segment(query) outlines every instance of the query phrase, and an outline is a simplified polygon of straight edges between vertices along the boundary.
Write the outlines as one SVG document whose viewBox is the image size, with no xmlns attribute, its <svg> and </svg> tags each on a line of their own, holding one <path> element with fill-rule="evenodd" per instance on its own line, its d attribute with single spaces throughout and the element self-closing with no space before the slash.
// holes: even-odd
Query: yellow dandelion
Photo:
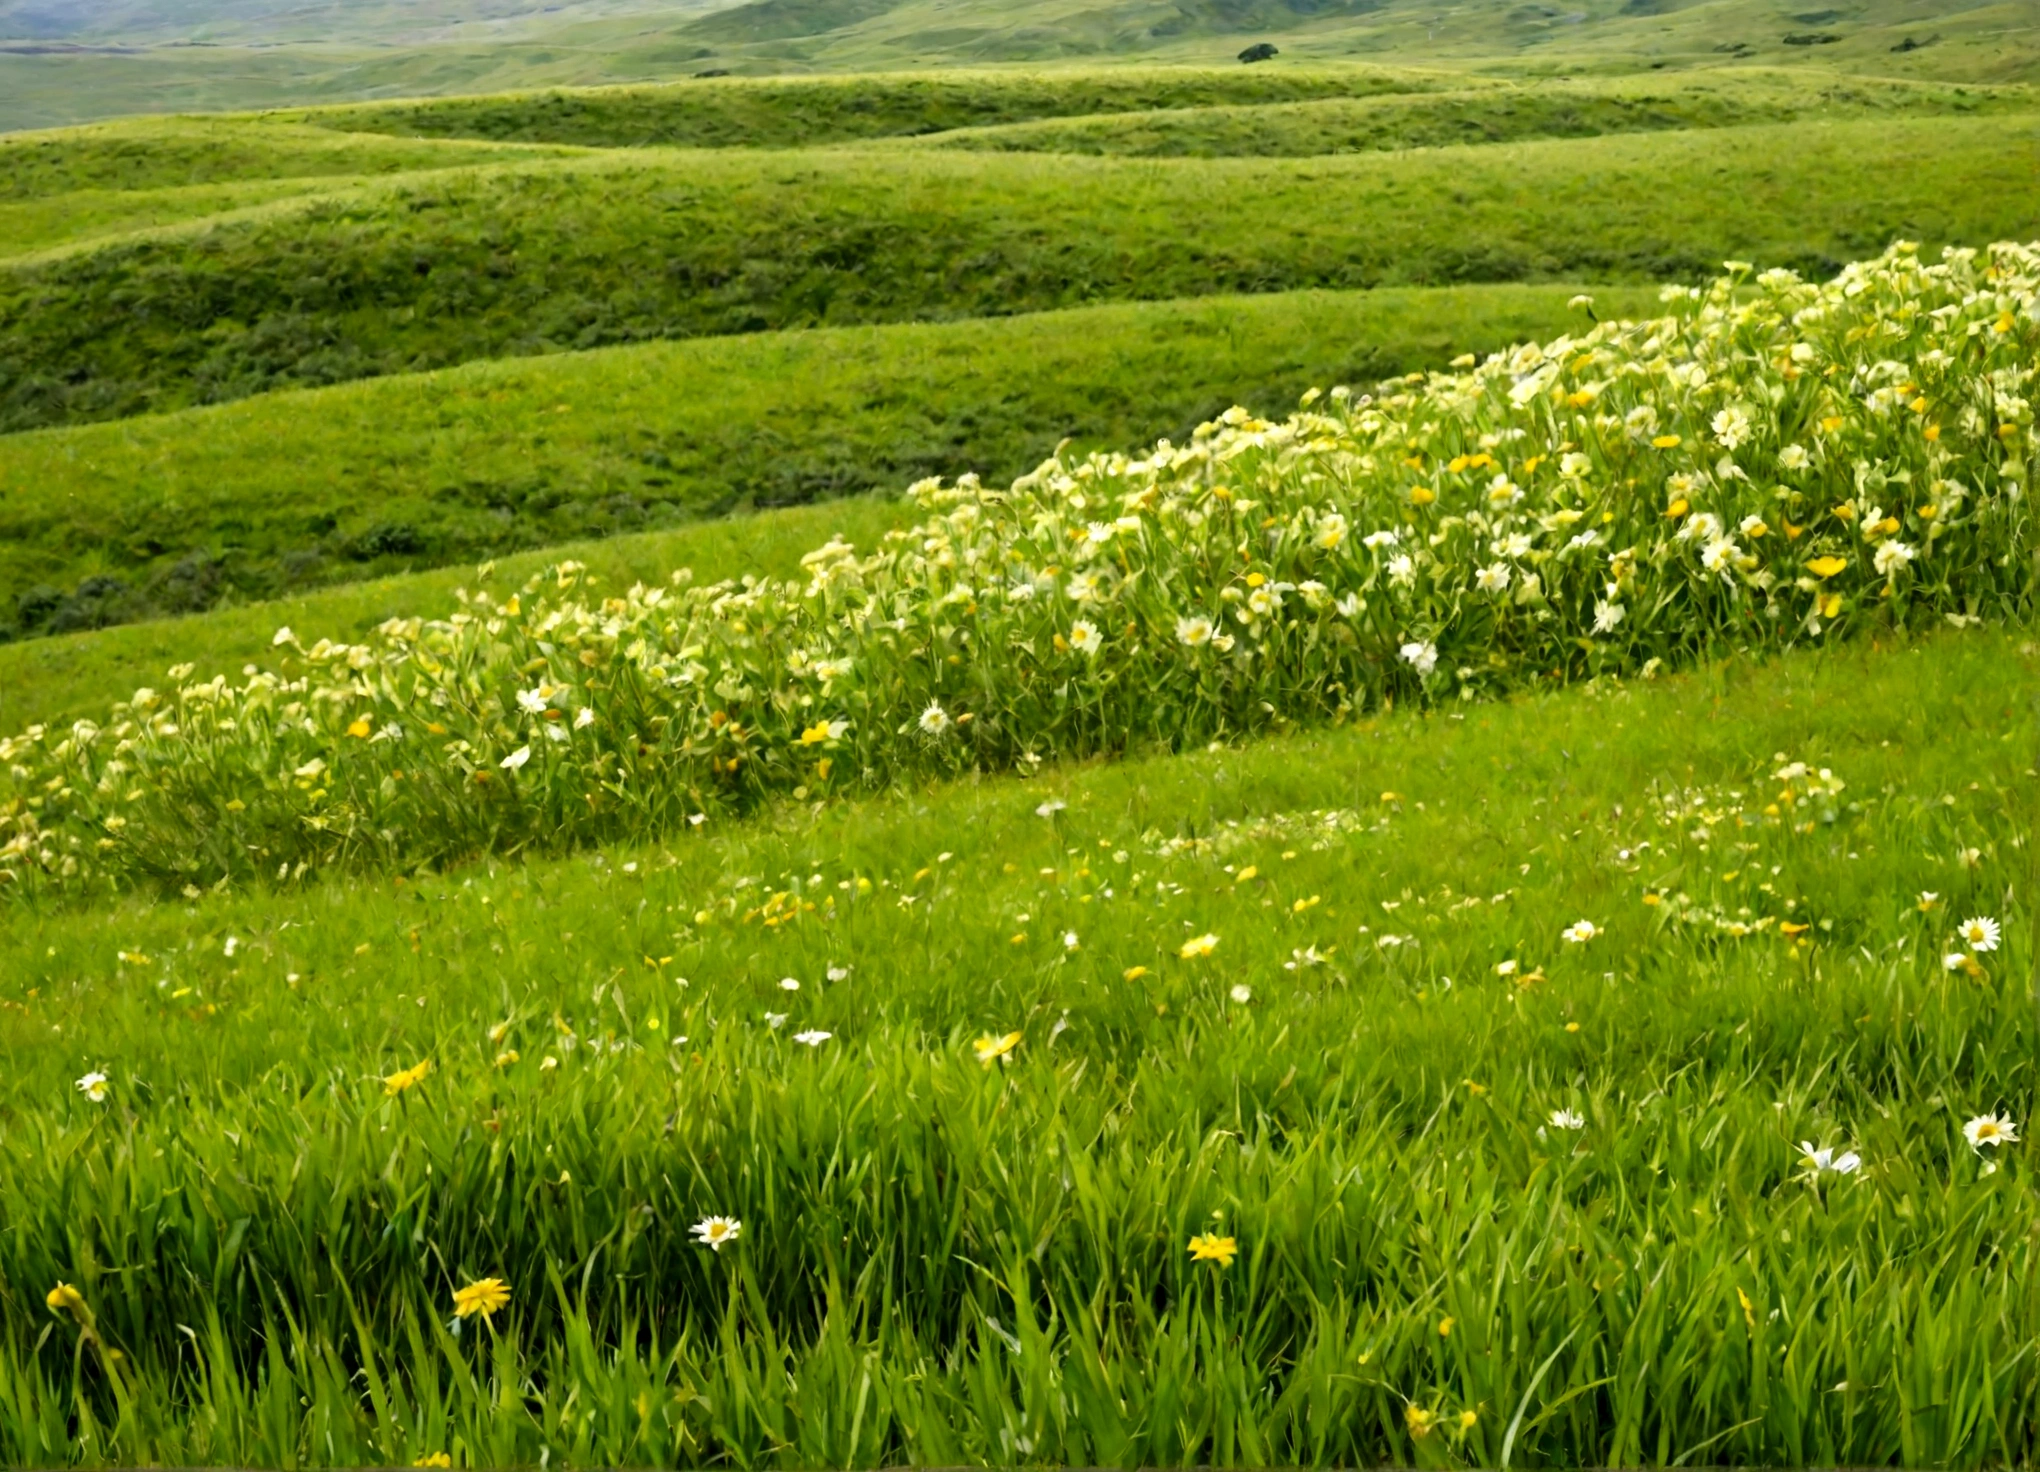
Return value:
<svg viewBox="0 0 2040 1472">
<path fill-rule="evenodd" d="M 1189 1239 L 1188 1250 L 1194 1262 L 1210 1261 L 1215 1262 L 1222 1268 L 1231 1266 L 1238 1252 L 1238 1246 L 1235 1238 L 1228 1236 L 1223 1237 L 1211 1232 L 1206 1232 Z"/>
<path fill-rule="evenodd" d="M 429 1058 L 408 1069 L 404 1069 L 382 1079 L 386 1096 L 397 1096 L 421 1082 L 432 1070 L 432 1063 Z"/>
<path fill-rule="evenodd" d="M 1207 933 L 1188 940 L 1179 949 L 1179 957 L 1183 959 L 1193 959 L 1207 957 L 1213 953 L 1219 943 L 1219 938 L 1214 934 Z"/>
<path fill-rule="evenodd" d="M 981 1036 L 974 1044 L 976 1059 L 982 1065 L 988 1067 L 994 1062 L 1006 1058 L 1022 1040 L 1023 1033 L 1015 1031 L 996 1038 L 988 1034 Z"/>
<path fill-rule="evenodd" d="M 486 1320 L 510 1302 L 510 1290 L 499 1278 L 487 1277 L 476 1281 L 456 1291 L 454 1297 L 456 1317 L 464 1319 L 478 1315 Z"/>
</svg>

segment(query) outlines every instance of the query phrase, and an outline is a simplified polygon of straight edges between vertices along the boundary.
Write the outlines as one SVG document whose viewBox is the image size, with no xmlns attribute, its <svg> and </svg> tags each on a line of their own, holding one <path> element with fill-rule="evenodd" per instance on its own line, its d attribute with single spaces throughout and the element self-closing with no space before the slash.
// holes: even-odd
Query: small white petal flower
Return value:
<svg viewBox="0 0 2040 1472">
<path fill-rule="evenodd" d="M 1562 938 L 1566 943 L 1583 944 L 1597 937 L 1600 933 L 1599 927 L 1589 920 L 1581 919 L 1561 932 Z"/>
<path fill-rule="evenodd" d="M 76 1089 L 92 1102 L 97 1103 L 104 1102 L 108 1095 L 110 1087 L 108 1077 L 103 1071 L 92 1071 L 79 1078 L 75 1084 Z"/>
<path fill-rule="evenodd" d="M 520 769 L 529 761 L 531 754 L 531 748 L 527 745 L 519 748 L 503 758 L 499 765 L 504 770 L 515 771 Z"/>
<path fill-rule="evenodd" d="M 710 1216 L 695 1225 L 691 1231 L 698 1241 L 716 1251 L 738 1238 L 742 1225 L 739 1220 L 720 1216 Z"/>
<path fill-rule="evenodd" d="M 1962 940 L 1976 952 L 1983 953 L 1994 951 L 2000 943 L 2001 933 L 1998 922 L 1994 918 L 1978 916 L 1964 921 L 1958 932 Z"/>
<path fill-rule="evenodd" d="M 804 1044 L 810 1047 L 817 1047 L 831 1038 L 833 1033 L 821 1030 L 806 1030 L 794 1035 L 794 1041 Z"/>
</svg>

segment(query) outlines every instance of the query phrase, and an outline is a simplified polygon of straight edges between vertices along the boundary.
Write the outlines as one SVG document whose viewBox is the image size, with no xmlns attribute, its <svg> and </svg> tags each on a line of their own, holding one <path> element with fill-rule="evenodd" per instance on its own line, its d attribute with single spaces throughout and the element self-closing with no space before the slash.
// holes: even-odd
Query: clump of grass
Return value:
<svg viewBox="0 0 2040 1472">
<path fill-rule="evenodd" d="M 927 518 L 866 556 L 836 540 L 805 556 L 806 577 L 582 595 L 571 563 L 504 599 L 483 591 L 451 620 L 392 619 L 365 645 L 275 635 L 291 662 L 247 676 L 138 692 L 101 726 L 32 730 L 0 746 L 13 771 L 0 873 L 16 886 L 208 885 L 332 866 L 410 867 L 471 855 L 666 831 L 789 793 L 797 800 L 884 785 L 910 773 L 1010 769 L 1159 742 L 1179 747 L 1305 721 L 1348 719 L 1396 699 L 1468 700 L 1542 680 L 1654 671 L 1728 647 L 1781 648 L 1855 628 L 2016 616 L 2031 600 L 2026 397 L 2040 250 L 2005 243 L 1926 264 L 1904 245 L 1823 285 L 1740 266 L 1703 289 L 1667 289 L 1674 315 L 1495 354 L 1484 364 L 1311 403 L 1283 425 L 1233 411 L 1180 446 L 1047 464 L 1006 491 L 930 482 L 915 488 Z"/>
</svg>

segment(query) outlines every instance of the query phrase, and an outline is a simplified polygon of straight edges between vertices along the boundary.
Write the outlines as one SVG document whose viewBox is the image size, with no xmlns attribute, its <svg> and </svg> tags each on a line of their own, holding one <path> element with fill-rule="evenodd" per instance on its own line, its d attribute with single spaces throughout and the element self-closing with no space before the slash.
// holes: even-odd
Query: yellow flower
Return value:
<svg viewBox="0 0 2040 1472">
<path fill-rule="evenodd" d="M 450 1457 L 444 1452 L 435 1452 L 422 1457 L 414 1461 L 411 1465 L 415 1468 L 451 1468 L 452 1464 Z"/>
<path fill-rule="evenodd" d="M 1215 934 L 1207 933 L 1188 940 L 1179 949 L 1179 957 L 1186 959 L 1207 957 L 1214 952 L 1220 940 Z"/>
<path fill-rule="evenodd" d="M 365 739 L 370 736 L 373 727 L 367 718 L 356 718 L 346 729 L 346 734 L 350 737 L 358 739 Z"/>
<path fill-rule="evenodd" d="M 69 1312 L 76 1314 L 85 1308 L 85 1301 L 77 1289 L 68 1283 L 59 1282 L 46 1296 L 46 1306 L 53 1312 Z"/>
<path fill-rule="evenodd" d="M 510 1302 L 510 1291 L 499 1278 L 489 1277 L 477 1281 L 457 1290 L 454 1296 L 456 1316 L 463 1319 L 479 1314 L 485 1321 Z"/>
<path fill-rule="evenodd" d="M 1421 507 L 1435 502 L 1436 494 L 1428 488 L 1420 486 L 1412 489 L 1410 493 L 1410 500 L 1412 505 Z"/>
<path fill-rule="evenodd" d="M 1221 1237 L 1211 1232 L 1205 1232 L 1190 1239 L 1188 1249 L 1194 1261 L 1215 1261 L 1221 1268 L 1230 1266 L 1237 1255 L 1238 1247 L 1235 1237 Z"/>
<path fill-rule="evenodd" d="M 1440 1337 L 1449 1337 L 1457 1320 L 1451 1316 L 1446 1316 L 1439 1321 L 1438 1330 Z"/>
<path fill-rule="evenodd" d="M 1469 1409 L 1461 1412 L 1457 1419 L 1457 1428 L 1461 1435 L 1471 1430 L 1478 1422 L 1478 1416 L 1476 1411 Z"/>
<path fill-rule="evenodd" d="M 1129 982 L 1136 981 L 1147 975 L 1149 970 L 1146 966 L 1137 965 L 1127 968 L 1122 974 L 1122 979 Z"/>
<path fill-rule="evenodd" d="M 1665 515 L 1670 519 L 1677 519 L 1684 516 L 1690 509 L 1690 502 L 1685 498 L 1681 497 L 1673 500 L 1668 506 Z"/>
<path fill-rule="evenodd" d="M 1438 1420 L 1437 1414 L 1413 1404 L 1406 1405 L 1405 1414 L 1406 1425 L 1412 1437 L 1420 1440 L 1428 1436 Z"/>
<path fill-rule="evenodd" d="M 1675 434 L 1663 434 L 1653 438 L 1651 442 L 1653 447 L 1662 450 L 1678 448 L 1682 443 L 1682 437 Z"/>
<path fill-rule="evenodd" d="M 993 1062 L 1007 1057 L 1023 1038 L 1023 1033 L 1015 1031 L 996 1038 L 988 1034 L 981 1036 L 974 1045 L 977 1061 L 988 1068 Z"/>
<path fill-rule="evenodd" d="M 432 1064 L 429 1058 L 411 1068 L 386 1076 L 383 1080 L 386 1095 L 393 1097 L 402 1093 L 420 1082 L 431 1072 Z"/>
<path fill-rule="evenodd" d="M 1841 595 L 1835 594 L 1825 596 L 1818 600 L 1819 610 L 1822 616 L 1831 619 L 1835 617 L 1840 613 L 1843 602 Z"/>
</svg>

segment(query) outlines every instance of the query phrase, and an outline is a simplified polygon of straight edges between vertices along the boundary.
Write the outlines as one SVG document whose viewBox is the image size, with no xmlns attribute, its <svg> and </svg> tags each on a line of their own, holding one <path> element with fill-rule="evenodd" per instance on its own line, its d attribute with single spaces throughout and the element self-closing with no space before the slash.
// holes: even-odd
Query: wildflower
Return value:
<svg viewBox="0 0 2040 1472">
<path fill-rule="evenodd" d="M 1994 1147 L 2004 1143 L 2016 1143 L 2018 1139 L 2016 1123 L 2008 1116 L 1985 1114 L 1971 1119 L 1964 1125 L 1963 1134 L 1972 1148 L 1979 1151 L 1986 1146 Z"/>
<path fill-rule="evenodd" d="M 104 1102 L 109 1092 L 109 1081 L 107 1075 L 100 1071 L 92 1071 L 79 1078 L 74 1087 L 90 1101 L 96 1103 Z"/>
<path fill-rule="evenodd" d="M 708 1216 L 691 1228 L 692 1235 L 700 1242 L 718 1253 L 724 1246 L 738 1238 L 742 1223 L 737 1219 L 721 1216 Z"/>
<path fill-rule="evenodd" d="M 1626 609 L 1619 603 L 1604 599 L 1596 601 L 1593 624 L 1593 631 L 1598 634 L 1612 633 L 1620 624 L 1626 615 Z"/>
<path fill-rule="evenodd" d="M 1778 463 L 1781 468 L 1791 471 L 1795 471 L 1805 468 L 1810 461 L 1809 453 L 1801 446 L 1795 443 L 1784 446 L 1779 452 Z"/>
<path fill-rule="evenodd" d="M 1911 546 L 1896 540 L 1890 540 L 1879 545 L 1873 556 L 1873 565 L 1880 575 L 1889 577 L 1906 568 L 1916 555 Z"/>
<path fill-rule="evenodd" d="M 1399 554 L 1389 560 L 1387 567 L 1390 583 L 1407 587 L 1415 582 L 1415 562 L 1409 554 Z"/>
<path fill-rule="evenodd" d="M 1707 543 L 1702 552 L 1702 565 L 1710 572 L 1724 571 L 1734 563 L 1740 553 L 1739 545 L 1731 538 L 1719 537 Z"/>
<path fill-rule="evenodd" d="M 1938 907 L 1940 897 L 1937 892 L 1921 891 L 1917 903 L 1917 909 L 1922 913 L 1929 913 Z"/>
<path fill-rule="evenodd" d="M 827 980 L 833 983 L 837 983 L 847 980 L 851 974 L 851 968 L 833 965 L 828 967 L 825 974 Z"/>
<path fill-rule="evenodd" d="M 1212 622 L 1207 618 L 1199 616 L 1177 619 L 1176 636 L 1183 645 L 1194 648 L 1210 642 L 1214 631 Z"/>
<path fill-rule="evenodd" d="M 1507 563 L 1498 562 L 1476 571 L 1476 583 L 1481 592 L 1500 593 L 1508 588 L 1511 577 L 1511 569 Z"/>
<path fill-rule="evenodd" d="M 764 1018 L 770 1030 L 776 1031 L 782 1029 L 788 1019 L 788 1014 L 768 1012 L 764 1013 Z"/>
<path fill-rule="evenodd" d="M 1519 968 L 1519 964 L 1515 959 L 1511 958 L 1498 963 L 1494 966 L 1494 972 L 1498 977 L 1507 978 L 1516 974 Z"/>
<path fill-rule="evenodd" d="M 1047 800 L 1037 806 L 1035 811 L 1037 816 L 1044 818 L 1052 818 L 1056 813 L 1066 810 L 1067 804 L 1062 800 L 1058 798 Z"/>
<path fill-rule="evenodd" d="M 1426 1438 L 1435 1427 L 1440 1418 L 1436 1413 L 1411 1403 L 1405 1407 L 1405 1417 L 1406 1425 L 1412 1437 L 1419 1440 Z"/>
<path fill-rule="evenodd" d="M 1127 968 L 1122 974 L 1122 979 L 1128 982 L 1136 981 L 1147 975 L 1149 970 L 1146 966 L 1137 965 Z"/>
<path fill-rule="evenodd" d="M 521 710 L 530 715 L 542 715 L 548 707 L 548 691 L 541 686 L 516 692 L 516 702 Z"/>
<path fill-rule="evenodd" d="M 1219 942 L 1219 937 L 1214 934 L 1207 933 L 1195 937 L 1183 943 L 1179 949 L 1179 957 L 1183 959 L 1194 959 L 1208 957 L 1214 952 Z"/>
<path fill-rule="evenodd" d="M 1188 1250 L 1194 1262 L 1212 1261 L 1222 1268 L 1231 1266 L 1238 1252 L 1236 1239 L 1229 1236 L 1223 1237 L 1211 1232 L 1206 1232 L 1189 1239 Z"/>
<path fill-rule="evenodd" d="M 804 729 L 800 738 L 800 744 L 804 746 L 820 744 L 830 740 L 839 739 L 847 732 L 848 724 L 847 720 L 822 720 Z"/>
<path fill-rule="evenodd" d="M 1342 544 L 1348 535 L 1348 524 L 1343 516 L 1333 513 L 1320 519 L 1314 541 L 1319 548 L 1327 550 L 1334 550 Z"/>
<path fill-rule="evenodd" d="M 2001 933 L 1998 923 L 1992 918 L 1978 916 L 1964 921 L 1957 932 L 1965 943 L 1977 952 L 1987 953 L 1996 949 L 2000 942 Z"/>
<path fill-rule="evenodd" d="M 1749 438 L 1751 426 L 1748 415 L 1738 408 L 1732 406 L 1715 413 L 1710 426 L 1718 442 L 1727 450 L 1733 451 Z"/>
<path fill-rule="evenodd" d="M 1427 642 L 1411 641 L 1403 644 L 1399 650 L 1400 657 L 1410 665 L 1420 677 L 1426 677 L 1436 668 L 1438 652 L 1434 644 Z"/>
<path fill-rule="evenodd" d="M 939 703 L 931 702 L 918 718 L 919 729 L 926 734 L 939 737 L 947 732 L 953 725 L 952 719 Z"/>
<path fill-rule="evenodd" d="M 503 770 L 514 771 L 521 769 L 529 760 L 532 751 L 528 744 L 520 747 L 502 759 L 499 765 Z"/>
<path fill-rule="evenodd" d="M 1944 970 L 1951 973 L 1968 969 L 1975 965 L 1972 957 L 1964 952 L 1957 951 L 1945 954 L 1942 959 Z"/>
<path fill-rule="evenodd" d="M 1392 529 L 1382 529 L 1369 534 L 1363 540 L 1363 545 L 1371 549 L 1378 549 L 1397 546 L 1400 540 L 1399 533 Z"/>
<path fill-rule="evenodd" d="M 1860 1167 L 1860 1157 L 1854 1152 L 1845 1152 L 1838 1155 L 1831 1147 L 1817 1149 L 1809 1142 L 1803 1141 L 1799 1143 L 1802 1156 L 1801 1164 L 1809 1176 L 1816 1177 L 1825 1172 L 1847 1175 L 1855 1173 Z"/>
<path fill-rule="evenodd" d="M 1806 567 L 1821 579 L 1830 579 L 1847 568 L 1848 564 L 1843 558 L 1830 555 L 1815 558 L 1808 561 Z"/>
<path fill-rule="evenodd" d="M 778 984 L 779 989 L 790 992 L 800 990 L 800 982 L 794 977 L 783 977 Z"/>
<path fill-rule="evenodd" d="M 411 1466 L 416 1469 L 450 1469 L 453 1465 L 451 1458 L 445 1451 L 428 1453 L 414 1460 Z"/>
<path fill-rule="evenodd" d="M 1551 1112 L 1548 1118 L 1551 1126 L 1563 1130 L 1581 1130 L 1585 1123 L 1584 1117 L 1577 1112 L 1566 1107 Z"/>
<path fill-rule="evenodd" d="M 976 1059 L 982 1065 L 988 1067 L 994 1062 L 1006 1059 L 1022 1040 L 1023 1033 L 1015 1031 L 996 1038 L 988 1034 L 981 1036 L 974 1045 Z"/>
<path fill-rule="evenodd" d="M 1066 931 L 1063 936 L 1063 943 L 1066 951 L 1074 951 L 1079 948 L 1080 942 L 1077 933 L 1073 931 Z"/>
<path fill-rule="evenodd" d="M 577 711 L 573 723 L 575 729 L 583 729 L 593 724 L 597 718 L 592 707 L 583 706 Z"/>
<path fill-rule="evenodd" d="M 419 1083 L 431 1072 L 432 1063 L 429 1058 L 408 1069 L 401 1070 L 382 1079 L 387 1097 L 394 1097 L 401 1094 Z"/>
<path fill-rule="evenodd" d="M 794 1035 L 794 1041 L 801 1043 L 812 1048 L 818 1047 L 832 1037 L 832 1033 L 822 1030 L 806 1030 Z"/>
<path fill-rule="evenodd" d="M 1078 620 L 1072 626 L 1069 641 L 1072 647 L 1077 651 L 1088 656 L 1097 653 L 1102 646 L 1102 636 L 1097 628 L 1088 621 Z"/>
<path fill-rule="evenodd" d="M 1252 992 L 1250 987 L 1244 984 L 1235 984 L 1229 991 L 1230 998 L 1235 1004 L 1246 1005 L 1252 1001 Z"/>
<path fill-rule="evenodd" d="M 454 1296 L 456 1317 L 463 1319 L 478 1315 L 486 1321 L 498 1310 L 506 1306 L 510 1300 L 509 1289 L 499 1278 L 488 1276 L 457 1290 Z"/>
<path fill-rule="evenodd" d="M 1599 929 L 1591 920 L 1582 919 L 1561 931 L 1562 939 L 1568 943 L 1583 944 L 1597 937 L 1600 933 Z"/>
</svg>

